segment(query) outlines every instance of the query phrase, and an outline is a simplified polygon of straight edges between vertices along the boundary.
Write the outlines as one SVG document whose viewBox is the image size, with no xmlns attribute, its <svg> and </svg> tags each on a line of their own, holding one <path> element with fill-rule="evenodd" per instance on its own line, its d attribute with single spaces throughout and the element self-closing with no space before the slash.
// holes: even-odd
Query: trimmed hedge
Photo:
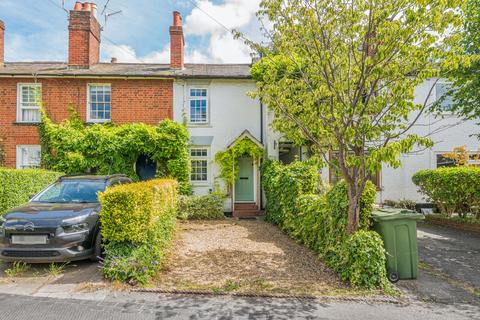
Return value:
<svg viewBox="0 0 480 320">
<path fill-rule="evenodd" d="M 262 168 L 262 175 L 267 201 L 266 218 L 277 224 L 293 238 L 303 243 L 317 252 L 328 266 L 340 274 L 341 278 L 355 286 L 370 288 L 386 286 L 386 258 L 382 240 L 376 232 L 369 230 L 372 223 L 371 217 L 376 194 L 374 183 L 368 182 L 361 199 L 360 225 L 358 231 L 352 235 L 347 235 L 348 198 L 346 184 L 342 181 L 338 183 L 328 192 L 322 191 L 318 170 L 309 163 L 301 162 L 295 162 L 289 165 L 283 165 L 274 161 L 267 161 Z"/>
<path fill-rule="evenodd" d="M 215 193 L 210 194 L 198 196 L 185 196 L 183 195 L 179 196 L 178 207 L 178 218 L 183 219 L 224 219 L 223 204 L 224 199 L 223 195 Z"/>
<path fill-rule="evenodd" d="M 425 195 L 428 201 L 433 202 L 439 209 L 441 213 L 450 216 L 455 213 L 462 217 L 477 210 L 480 205 L 480 168 L 476 167 L 446 167 L 436 169 L 422 170 L 414 174 L 412 178 L 413 183 L 419 187 L 419 191 Z"/>
<path fill-rule="evenodd" d="M 44 188 L 59 178 L 63 173 L 56 172 L 39 169 L 23 169 L 21 170 L 5 168 L 0 168 L 0 215 L 15 207 L 19 206 L 27 202 L 30 196 L 39 192 Z"/>
<path fill-rule="evenodd" d="M 108 279 L 144 284 L 155 275 L 164 258 L 164 249 L 170 244 L 175 226 L 178 184 L 175 180 L 167 179 L 155 179 L 149 181 L 117 186 L 108 189 L 98 196 L 102 205 L 100 216 L 105 253 L 102 269 L 103 275 Z"/>
</svg>

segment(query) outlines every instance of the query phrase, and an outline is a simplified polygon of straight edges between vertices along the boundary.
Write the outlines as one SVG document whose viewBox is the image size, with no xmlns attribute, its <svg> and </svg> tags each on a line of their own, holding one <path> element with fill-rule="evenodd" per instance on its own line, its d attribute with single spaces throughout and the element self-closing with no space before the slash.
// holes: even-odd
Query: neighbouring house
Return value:
<svg viewBox="0 0 480 320">
<path fill-rule="evenodd" d="M 205 194 L 220 188 L 225 188 L 225 184 L 219 177 L 220 167 L 214 160 L 216 154 L 229 148 L 238 140 L 246 137 L 265 150 L 266 157 L 287 163 L 308 158 L 308 148 L 293 145 L 270 127 L 273 115 L 259 100 L 248 97 L 247 93 L 256 87 L 249 74 L 251 64 L 190 64 L 184 62 L 184 48 L 185 44 L 180 13 L 173 12 L 173 23 L 170 30 L 170 64 L 155 64 L 117 63 L 114 57 L 110 63 L 99 62 L 100 53 L 101 29 L 96 17 L 96 8 L 94 4 L 77 2 L 70 12 L 68 33 L 69 41 L 67 62 L 3 62 L 5 25 L 0 20 L 0 135 L 4 140 L 6 166 L 21 168 L 39 166 L 40 147 L 37 127 L 40 120 L 37 93 L 40 93 L 45 109 L 56 122 L 68 118 L 68 107 L 73 107 L 86 123 L 109 122 L 121 123 L 140 122 L 155 124 L 166 118 L 185 123 L 191 136 L 191 181 L 195 194 Z M 473 152 L 477 151 L 478 140 L 469 136 L 478 130 L 473 122 L 462 120 L 447 113 L 450 102 L 447 98 L 443 103 L 446 111 L 443 119 L 429 114 L 422 115 L 412 130 L 420 134 L 430 136 L 436 143 L 432 149 L 420 150 L 402 156 L 403 167 L 395 170 L 386 166 L 371 177 L 378 187 L 378 201 L 408 199 L 423 202 L 411 180 L 412 174 L 421 169 L 452 164 L 441 155 L 457 146 L 464 145 Z M 238 164 L 240 170 L 238 179 L 232 186 L 225 210 L 234 212 L 236 216 L 257 214 L 264 205 L 261 189 L 260 161 L 247 157 L 240 157 Z M 415 97 L 416 102 L 423 102 L 435 80 L 430 80 L 416 88 Z M 434 101 L 445 92 L 448 84 L 440 81 L 433 89 L 428 102 Z M 337 176 L 326 167 L 321 173 L 325 180 L 334 183 Z"/>
</svg>

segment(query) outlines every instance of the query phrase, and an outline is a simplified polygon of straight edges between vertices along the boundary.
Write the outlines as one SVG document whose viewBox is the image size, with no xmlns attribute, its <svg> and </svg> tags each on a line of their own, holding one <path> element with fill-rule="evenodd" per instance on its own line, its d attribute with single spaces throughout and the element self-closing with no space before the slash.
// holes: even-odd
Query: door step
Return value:
<svg viewBox="0 0 480 320">
<path fill-rule="evenodd" d="M 236 218 L 244 218 L 257 217 L 263 215 L 263 211 L 258 209 L 258 206 L 254 203 L 235 203 L 234 206 L 233 217 Z"/>
</svg>

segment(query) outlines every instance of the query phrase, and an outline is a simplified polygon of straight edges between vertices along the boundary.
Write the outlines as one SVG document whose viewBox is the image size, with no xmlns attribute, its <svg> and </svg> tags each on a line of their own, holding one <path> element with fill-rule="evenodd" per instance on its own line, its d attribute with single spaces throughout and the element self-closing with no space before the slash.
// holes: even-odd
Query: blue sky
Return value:
<svg viewBox="0 0 480 320">
<path fill-rule="evenodd" d="M 110 0 L 107 13 L 121 9 L 122 13 L 110 17 L 105 25 L 104 17 L 99 15 L 107 0 L 97 0 L 100 23 L 105 26 L 102 35 L 101 61 L 109 61 L 113 55 L 121 62 L 169 62 L 168 46 L 169 42 L 168 28 L 172 22 L 172 11 L 177 10 L 182 14 L 186 39 L 186 62 L 235 63 L 250 61 L 250 50 L 239 40 L 235 40 L 227 30 L 204 13 L 206 12 L 228 28 L 243 31 L 250 39 L 260 40 L 259 24 L 255 15 L 260 0 Z M 67 61 L 68 26 L 67 13 L 61 9 L 63 0 L 0 0 L 0 18 L 6 24 L 5 47 L 6 61 Z M 73 8 L 75 0 L 64 0 L 65 8 L 69 10 Z M 195 7 L 193 1 L 201 10 Z"/>
</svg>

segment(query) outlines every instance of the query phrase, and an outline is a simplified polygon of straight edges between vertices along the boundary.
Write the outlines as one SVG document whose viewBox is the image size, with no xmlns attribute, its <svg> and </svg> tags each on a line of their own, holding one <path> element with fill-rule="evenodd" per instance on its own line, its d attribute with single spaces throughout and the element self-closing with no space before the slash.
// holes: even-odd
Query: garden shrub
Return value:
<svg viewBox="0 0 480 320">
<path fill-rule="evenodd" d="M 476 167 L 445 167 L 436 169 L 422 170 L 413 175 L 412 180 L 419 188 L 419 191 L 425 195 L 427 201 L 433 202 L 442 214 L 449 216 L 456 212 L 461 218 L 477 210 L 480 205 L 480 168 Z"/>
<path fill-rule="evenodd" d="M 190 172 L 190 166 L 188 149 L 189 135 L 185 126 L 171 120 L 165 119 L 155 126 L 142 123 L 133 123 L 118 125 L 112 123 L 85 125 L 75 111 L 71 110 L 71 117 L 58 124 L 52 122 L 44 112 L 42 112 L 42 122 L 40 126 L 40 135 L 42 147 L 42 166 L 69 174 L 90 173 L 105 175 L 116 173 L 124 173 L 134 180 L 139 180 L 135 170 L 135 164 L 140 155 L 148 156 L 157 163 L 157 177 L 174 177 L 179 183 L 180 192 L 188 195 L 191 191 L 189 180 Z"/>
<path fill-rule="evenodd" d="M 27 202 L 30 196 L 39 192 L 44 188 L 59 178 L 63 174 L 58 172 L 49 171 L 41 169 L 23 169 L 21 170 L 4 168 L 0 168 L 0 215 L 13 208 Z"/>
<path fill-rule="evenodd" d="M 342 279 L 356 285 L 369 288 L 382 285 L 386 283 L 386 255 L 382 240 L 379 234 L 374 231 L 359 230 L 347 238 L 343 243 L 340 250 L 339 259 L 338 263 L 332 264 L 340 275 Z"/>
<path fill-rule="evenodd" d="M 105 253 L 105 257 L 101 271 L 107 279 L 133 282 L 144 284 L 155 275 L 164 258 L 164 251 L 171 241 L 176 220 L 177 190 L 178 186 L 176 180 L 166 179 L 156 179 L 148 181 L 116 186 L 108 189 L 98 196 L 102 205 L 100 216 Z"/>
<path fill-rule="evenodd" d="M 178 217 L 181 219 L 223 219 L 224 217 L 223 206 L 224 198 L 223 194 L 217 193 L 212 193 L 207 195 L 193 196 L 187 196 L 183 195 L 179 196 L 178 203 Z"/>
<path fill-rule="evenodd" d="M 372 221 L 372 215 L 376 194 L 374 183 L 368 182 L 362 195 L 361 202 L 359 230 L 352 235 L 347 234 L 348 206 L 347 186 L 342 180 L 326 193 L 320 186 L 317 168 L 308 163 L 295 162 L 289 165 L 283 165 L 274 161 L 269 161 L 263 166 L 262 175 L 267 202 L 267 218 L 277 224 L 293 238 L 300 241 L 320 254 L 325 263 L 341 275 L 342 279 L 356 286 L 361 286 L 369 288 L 382 287 L 386 284 L 385 252 L 380 237 L 373 231 L 369 231 Z"/>
</svg>

